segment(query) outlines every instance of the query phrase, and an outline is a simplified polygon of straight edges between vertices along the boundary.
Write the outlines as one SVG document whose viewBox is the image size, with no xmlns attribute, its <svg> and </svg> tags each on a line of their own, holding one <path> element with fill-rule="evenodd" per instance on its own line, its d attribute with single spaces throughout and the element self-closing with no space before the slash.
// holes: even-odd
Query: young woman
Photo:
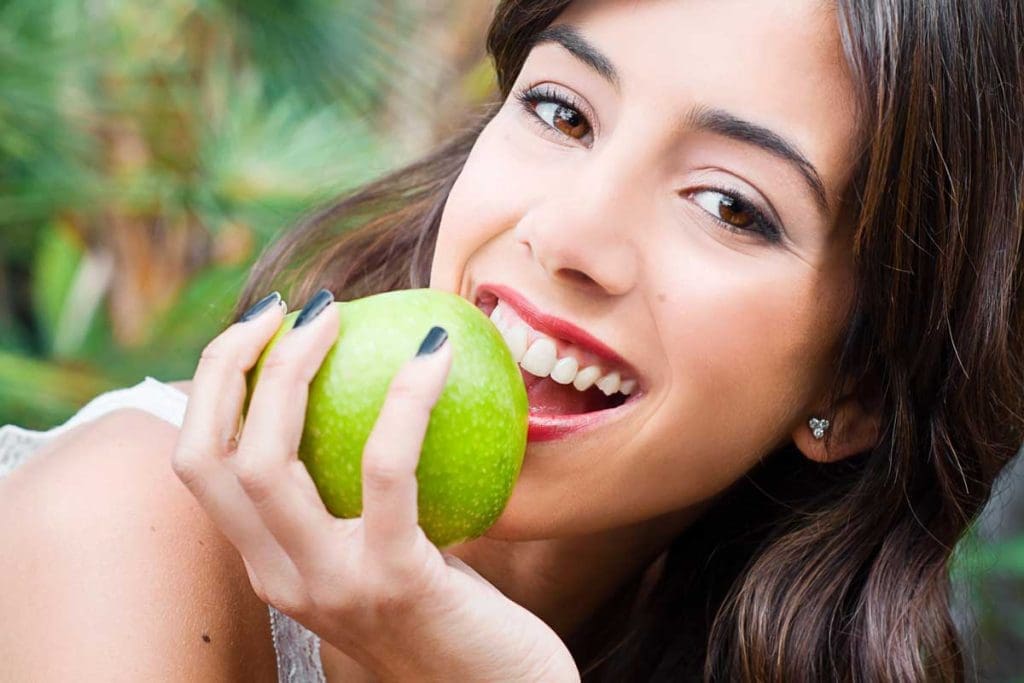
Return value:
<svg viewBox="0 0 1024 683">
<path fill-rule="evenodd" d="M 1024 441 L 1023 137 L 1024 16 L 1019 2 L 599 0 L 513 0 L 500 3 L 487 38 L 504 98 L 473 126 L 426 158 L 338 201 L 288 233 L 255 264 L 236 313 L 262 302 L 207 345 L 191 383 L 146 382 L 80 414 L 0 484 L 0 603 L 4 618 L 0 659 L 9 679 L 112 678 L 359 680 L 472 680 L 961 681 L 964 666 L 947 604 L 949 553 L 989 496 L 993 481 Z M 439 333 L 398 373 L 363 456 L 364 515 L 351 521 L 328 516 L 296 456 L 310 379 L 339 331 L 332 300 L 424 285 L 455 292 L 537 339 L 551 338 L 579 372 L 564 385 L 530 362 L 531 437 L 519 479 L 503 515 L 484 537 L 439 552 L 415 525 L 415 465 L 425 425 L 453 356 Z M 239 430 L 244 377 L 285 314 L 275 288 L 303 306 L 302 323 L 276 346 Z"/>
</svg>

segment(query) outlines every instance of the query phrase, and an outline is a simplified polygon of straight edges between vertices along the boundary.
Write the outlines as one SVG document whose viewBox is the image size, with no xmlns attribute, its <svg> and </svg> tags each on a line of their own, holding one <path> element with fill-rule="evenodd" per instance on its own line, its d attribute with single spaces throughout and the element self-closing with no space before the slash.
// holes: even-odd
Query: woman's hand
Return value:
<svg viewBox="0 0 1024 683">
<path fill-rule="evenodd" d="M 246 389 L 245 376 L 282 322 L 286 307 L 274 304 L 253 319 L 233 324 L 207 345 L 198 364 L 183 424 L 172 462 L 174 471 L 240 553 L 255 593 L 385 680 L 579 680 L 579 674 L 565 645 L 542 620 L 509 599 L 457 558 L 438 551 L 418 525 L 416 468 L 430 413 L 443 388 L 452 359 L 450 344 L 409 361 L 394 377 L 382 409 L 364 449 L 362 461 L 363 516 L 355 519 L 337 519 L 327 510 L 297 452 L 304 423 L 308 386 L 340 332 L 337 307 L 328 305 L 307 324 L 289 331 L 267 355 L 241 431 L 239 426 Z M 324 289 L 309 302 L 323 306 L 334 298 Z"/>
</svg>

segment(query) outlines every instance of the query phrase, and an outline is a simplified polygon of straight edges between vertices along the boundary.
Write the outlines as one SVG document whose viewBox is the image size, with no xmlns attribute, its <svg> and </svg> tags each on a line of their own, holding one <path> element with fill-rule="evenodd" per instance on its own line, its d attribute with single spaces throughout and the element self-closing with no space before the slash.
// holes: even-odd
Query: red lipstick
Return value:
<svg viewBox="0 0 1024 683">
<path fill-rule="evenodd" d="M 484 283 L 477 288 L 477 298 L 485 291 L 497 296 L 511 306 L 524 321 L 536 330 L 552 337 L 560 339 L 583 348 L 615 367 L 627 370 L 632 377 L 637 374 L 620 355 L 589 333 L 570 322 L 554 316 L 543 313 L 518 292 L 504 285 Z"/>
<path fill-rule="evenodd" d="M 475 302 L 487 297 L 496 297 L 510 306 L 523 321 L 539 332 L 574 345 L 601 359 L 604 363 L 633 377 L 638 375 L 619 354 L 589 333 L 570 322 L 542 312 L 524 296 L 507 286 L 483 282 L 477 287 L 474 297 Z M 614 407 L 584 413 L 565 415 L 539 414 L 534 411 L 532 405 L 529 418 L 528 441 L 533 442 L 556 440 L 593 428 L 609 420 L 619 417 L 630 409 L 632 403 L 644 393 L 640 386 L 622 404 Z M 542 380 L 521 369 L 528 387 Z"/>
</svg>

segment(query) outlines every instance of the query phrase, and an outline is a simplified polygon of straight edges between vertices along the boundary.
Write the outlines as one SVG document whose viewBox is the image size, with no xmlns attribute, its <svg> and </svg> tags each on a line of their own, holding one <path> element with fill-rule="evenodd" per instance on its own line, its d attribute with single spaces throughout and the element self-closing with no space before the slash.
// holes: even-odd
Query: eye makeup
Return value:
<svg viewBox="0 0 1024 683">
<path fill-rule="evenodd" d="M 594 130 L 584 106 L 571 92 L 564 95 L 549 84 L 535 86 L 526 86 L 513 92 L 513 97 L 534 122 L 542 126 L 545 135 L 551 135 L 550 131 L 555 130 L 559 137 L 566 137 L 576 140 L 582 139 L 567 134 L 547 123 L 537 112 L 537 106 L 544 103 L 557 105 L 554 115 L 574 127 L 578 126 L 580 121 L 586 124 L 587 132 L 593 136 Z"/>
<path fill-rule="evenodd" d="M 679 195 L 697 204 L 699 208 L 719 225 L 732 233 L 752 235 L 770 245 L 779 245 L 783 243 L 784 231 L 768 211 L 761 208 L 740 191 L 715 185 L 706 185 Z M 569 134 L 555 124 L 560 121 L 574 129 L 584 124 L 588 134 L 593 138 L 593 127 L 584 111 L 585 107 L 574 94 L 568 93 L 564 95 L 550 84 L 524 86 L 513 91 L 512 96 L 530 121 L 539 127 L 541 134 L 558 142 L 583 139 Z M 545 104 L 555 105 L 551 123 L 538 113 L 539 106 Z M 695 199 L 699 194 L 717 195 L 717 207 Z M 742 214 L 750 215 L 750 219 L 746 221 L 735 220 Z"/>
</svg>

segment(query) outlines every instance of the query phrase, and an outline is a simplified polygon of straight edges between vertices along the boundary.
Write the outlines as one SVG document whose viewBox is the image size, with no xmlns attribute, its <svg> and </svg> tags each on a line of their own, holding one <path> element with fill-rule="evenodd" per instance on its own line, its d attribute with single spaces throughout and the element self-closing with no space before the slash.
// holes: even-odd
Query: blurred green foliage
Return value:
<svg viewBox="0 0 1024 683">
<path fill-rule="evenodd" d="M 473 67 L 442 63 L 436 47 L 421 38 L 426 24 L 453 21 L 452 2 L 443 13 L 417 2 L 362 0 L 153 0 L 0 0 L 0 329 L 0 422 L 41 429 L 63 421 L 91 397 L 109 388 L 136 383 L 147 374 L 166 380 L 190 378 L 201 346 L 221 330 L 253 260 L 271 240 L 313 206 L 392 167 L 433 142 L 426 135 L 412 147 L 396 133 L 412 118 L 430 115 L 432 91 L 452 70 L 468 84 L 479 83 L 490 64 L 482 58 L 483 34 L 469 51 Z M 459 21 L 490 13 L 488 3 L 476 3 Z M 408 72 L 428 75 L 412 88 Z"/>
</svg>

